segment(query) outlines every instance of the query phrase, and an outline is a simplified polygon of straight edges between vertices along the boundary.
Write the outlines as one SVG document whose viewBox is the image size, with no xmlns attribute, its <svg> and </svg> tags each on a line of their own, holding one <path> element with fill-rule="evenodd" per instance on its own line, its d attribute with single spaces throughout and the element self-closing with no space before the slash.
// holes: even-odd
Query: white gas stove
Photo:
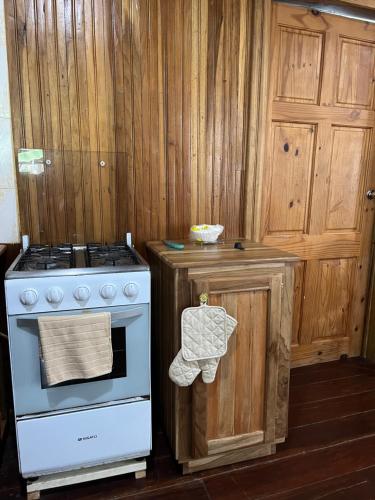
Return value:
<svg viewBox="0 0 375 500">
<path fill-rule="evenodd" d="M 131 245 L 122 241 L 111 245 L 98 244 L 49 246 L 41 245 L 27 246 L 7 271 L 5 281 L 13 391 L 20 470 L 24 477 L 35 476 L 149 455 L 151 447 L 150 354 L 150 272 L 147 264 Z M 106 311 L 111 313 L 112 329 L 113 366 L 111 374 L 93 379 L 73 380 L 54 386 L 46 386 L 39 344 L 38 317 L 49 315 L 80 315 Z"/>
</svg>

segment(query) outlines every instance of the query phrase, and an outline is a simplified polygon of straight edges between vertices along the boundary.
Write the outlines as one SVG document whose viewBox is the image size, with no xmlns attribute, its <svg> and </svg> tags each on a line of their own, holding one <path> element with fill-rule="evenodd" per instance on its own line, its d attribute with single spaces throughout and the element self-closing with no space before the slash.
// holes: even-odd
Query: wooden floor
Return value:
<svg viewBox="0 0 375 500">
<path fill-rule="evenodd" d="M 191 500 L 248 499 L 280 499 L 309 500 L 313 499 L 336 500 L 363 500 L 375 499 L 375 368 L 357 359 L 299 368 L 292 371 L 290 406 L 289 435 L 288 441 L 279 447 L 276 455 L 257 460 L 183 477 L 171 457 L 169 449 L 161 432 L 155 434 L 154 456 L 151 460 L 147 479 L 137 480 L 132 477 L 117 478 L 46 492 L 41 497 L 51 499 L 117 499 L 128 498 L 140 500 L 145 499 Z M 23 487 L 18 478 L 14 437 L 10 435 L 5 446 L 3 462 L 0 471 L 0 499 L 23 497 Z"/>
</svg>

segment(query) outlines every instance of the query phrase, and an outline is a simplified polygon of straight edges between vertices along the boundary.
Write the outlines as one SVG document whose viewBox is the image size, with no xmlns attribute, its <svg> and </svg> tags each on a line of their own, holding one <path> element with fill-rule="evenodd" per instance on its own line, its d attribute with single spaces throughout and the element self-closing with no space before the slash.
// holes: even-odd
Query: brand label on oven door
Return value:
<svg viewBox="0 0 375 500">
<path fill-rule="evenodd" d="M 80 437 L 77 438 L 77 441 L 84 441 L 94 439 L 95 439 L 99 436 L 97 434 L 93 434 L 93 435 L 84 436 Z"/>
</svg>

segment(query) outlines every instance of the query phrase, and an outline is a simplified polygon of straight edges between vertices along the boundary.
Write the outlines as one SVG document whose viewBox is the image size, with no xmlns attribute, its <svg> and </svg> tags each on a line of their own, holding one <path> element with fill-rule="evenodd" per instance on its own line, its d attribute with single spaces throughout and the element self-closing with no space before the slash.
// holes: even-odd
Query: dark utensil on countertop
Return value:
<svg viewBox="0 0 375 500">
<path fill-rule="evenodd" d="M 234 243 L 234 248 L 237 249 L 241 250 L 245 250 L 245 249 L 240 241 L 238 241 Z"/>
</svg>

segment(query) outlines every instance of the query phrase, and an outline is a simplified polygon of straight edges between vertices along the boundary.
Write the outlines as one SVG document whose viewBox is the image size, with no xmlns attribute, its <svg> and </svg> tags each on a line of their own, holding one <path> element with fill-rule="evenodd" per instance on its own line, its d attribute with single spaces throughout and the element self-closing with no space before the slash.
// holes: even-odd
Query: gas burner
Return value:
<svg viewBox="0 0 375 500">
<path fill-rule="evenodd" d="M 15 270 L 20 271 L 49 270 L 54 269 L 66 269 L 74 267 L 74 259 L 73 246 L 68 244 L 63 244 L 61 245 L 52 246 L 44 245 L 33 245 L 28 248 L 19 261 Z"/>
<path fill-rule="evenodd" d="M 117 242 L 112 245 L 103 245 L 95 243 L 91 243 L 87 244 L 87 265 L 90 267 L 95 267 L 108 266 L 112 267 L 121 266 L 130 266 L 139 264 L 139 261 L 137 257 L 130 247 L 123 242 Z"/>
<path fill-rule="evenodd" d="M 127 234 L 127 239 L 108 244 L 93 242 L 86 244 L 75 244 L 65 243 L 53 245 L 39 244 L 30 245 L 16 259 L 7 273 L 7 279 L 55 276 L 72 276 L 98 274 L 149 271 L 149 266 L 130 243 L 131 239 Z"/>
</svg>

